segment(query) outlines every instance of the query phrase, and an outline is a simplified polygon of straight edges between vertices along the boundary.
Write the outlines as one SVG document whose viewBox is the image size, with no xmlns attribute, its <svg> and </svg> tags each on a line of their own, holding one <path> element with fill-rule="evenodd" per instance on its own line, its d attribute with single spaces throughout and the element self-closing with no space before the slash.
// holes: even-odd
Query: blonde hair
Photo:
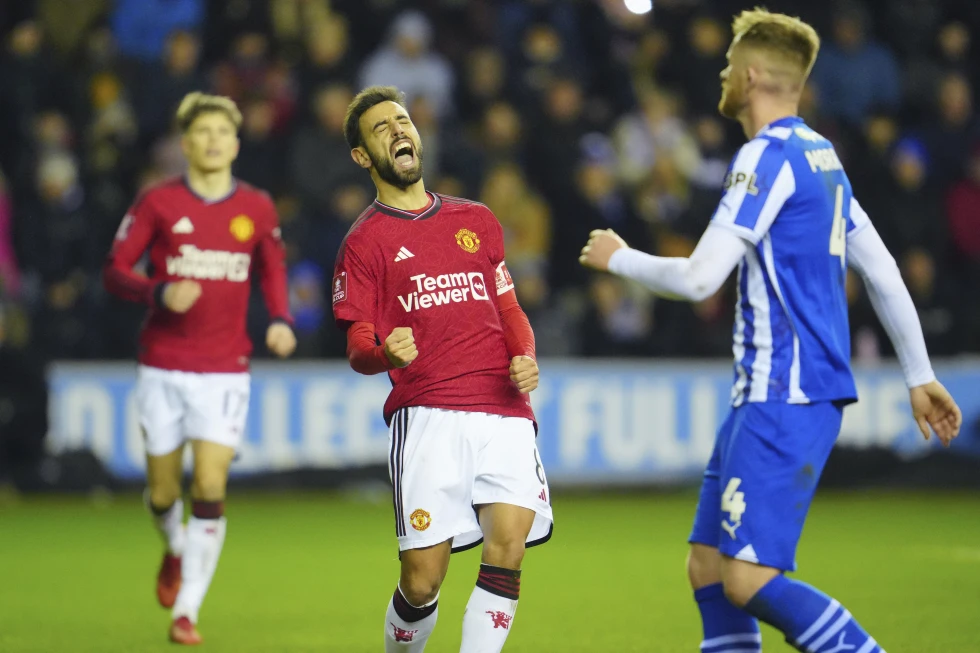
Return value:
<svg viewBox="0 0 980 653">
<path fill-rule="evenodd" d="M 196 92 L 192 92 L 186 95 L 181 102 L 176 113 L 176 123 L 181 133 L 185 133 L 199 116 L 209 113 L 224 113 L 234 125 L 237 132 L 242 123 L 242 115 L 235 102 L 227 97 Z"/>
<path fill-rule="evenodd" d="M 760 6 L 752 10 L 745 10 L 733 19 L 732 28 L 734 36 L 732 48 L 744 46 L 775 56 L 770 58 L 773 63 L 789 63 L 801 73 L 799 83 L 802 84 L 810 74 L 820 47 L 820 39 L 814 28 L 800 19 L 783 14 L 771 13 Z"/>
</svg>

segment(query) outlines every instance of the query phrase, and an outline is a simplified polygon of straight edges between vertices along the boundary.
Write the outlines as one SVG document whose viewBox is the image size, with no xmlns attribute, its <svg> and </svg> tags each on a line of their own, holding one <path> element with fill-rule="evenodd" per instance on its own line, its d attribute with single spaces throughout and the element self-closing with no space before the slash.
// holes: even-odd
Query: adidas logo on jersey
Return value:
<svg viewBox="0 0 980 653">
<path fill-rule="evenodd" d="M 398 296 L 399 301 L 406 312 L 454 303 L 466 302 L 471 300 L 484 301 L 489 301 L 488 291 L 483 274 L 479 272 L 464 273 L 443 274 L 436 276 L 429 276 L 423 273 L 409 278 L 416 283 L 416 290 L 403 296 Z"/>
<path fill-rule="evenodd" d="M 189 234 L 194 232 L 194 227 L 189 217 L 183 216 L 172 226 L 172 233 L 179 234 Z"/>
<path fill-rule="evenodd" d="M 394 262 L 399 262 L 416 256 L 410 252 L 407 248 L 401 247 L 399 251 L 394 260 Z"/>
</svg>

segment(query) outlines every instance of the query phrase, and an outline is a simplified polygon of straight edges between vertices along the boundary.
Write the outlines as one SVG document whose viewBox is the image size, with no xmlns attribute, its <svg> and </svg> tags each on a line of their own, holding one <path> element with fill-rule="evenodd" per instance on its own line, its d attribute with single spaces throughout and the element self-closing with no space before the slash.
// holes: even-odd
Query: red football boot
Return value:
<svg viewBox="0 0 980 653">
<path fill-rule="evenodd" d="M 181 585 L 181 557 L 174 556 L 167 552 L 164 556 L 158 573 L 157 582 L 157 595 L 160 605 L 165 608 L 172 608 L 174 604 Z"/>
<path fill-rule="evenodd" d="M 192 624 L 188 617 L 179 617 L 173 621 L 170 629 L 169 638 L 171 642 L 183 645 L 197 645 L 202 643 L 203 639 L 197 630 L 194 624 Z"/>
</svg>

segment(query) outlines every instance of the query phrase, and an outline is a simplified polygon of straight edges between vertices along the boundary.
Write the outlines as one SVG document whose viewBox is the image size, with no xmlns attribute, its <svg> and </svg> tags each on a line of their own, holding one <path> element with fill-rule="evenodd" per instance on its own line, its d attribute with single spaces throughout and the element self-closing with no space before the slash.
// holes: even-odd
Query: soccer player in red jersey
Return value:
<svg viewBox="0 0 980 653">
<path fill-rule="evenodd" d="M 385 651 L 415 653 L 423 650 L 437 620 L 437 599 L 452 553 L 483 543 L 481 568 L 463 619 L 461 653 L 501 651 L 511 627 L 519 596 L 521 565 L 526 547 L 548 540 L 553 524 L 549 490 L 535 442 L 536 430 L 528 394 L 539 384 L 533 332 L 519 304 L 505 263 L 502 226 L 483 204 L 427 192 L 422 179 L 423 144 L 405 108 L 404 96 L 394 87 L 369 87 L 357 95 L 349 106 L 344 127 L 354 161 L 369 173 L 377 188 L 377 200 L 355 221 L 338 254 L 332 288 L 334 317 L 347 332 L 349 363 L 362 374 L 388 373 L 393 386 L 383 411 L 391 430 L 389 464 L 401 565 L 400 580 L 385 614 Z"/>
<path fill-rule="evenodd" d="M 229 467 L 244 431 L 250 391 L 249 358 L 252 346 L 245 328 L 252 270 L 257 271 L 272 321 L 266 336 L 267 347 L 279 357 L 289 356 L 296 346 L 288 309 L 284 255 L 275 207 L 267 194 L 233 178 L 231 168 L 239 150 L 238 130 L 242 115 L 229 98 L 192 93 L 184 98 L 176 115 L 188 168 L 186 176 L 159 184 L 143 193 L 129 210 L 118 231 L 103 272 L 106 289 L 124 299 L 150 306 L 141 335 L 136 400 L 147 453 L 148 505 L 167 548 L 158 576 L 157 593 L 160 604 L 173 610 L 170 639 L 183 645 L 202 642 L 196 627 L 198 613 L 214 573 L 225 536 L 224 500 Z M 181 488 L 183 448 L 189 441 L 194 458 L 191 517 L 184 526 Z M 150 272 L 146 275 L 133 270 L 148 249 Z"/>
</svg>

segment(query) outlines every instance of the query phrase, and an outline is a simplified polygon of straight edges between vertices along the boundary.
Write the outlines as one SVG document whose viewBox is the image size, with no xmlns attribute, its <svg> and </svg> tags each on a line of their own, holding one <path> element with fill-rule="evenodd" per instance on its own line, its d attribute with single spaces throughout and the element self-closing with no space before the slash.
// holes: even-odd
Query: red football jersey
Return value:
<svg viewBox="0 0 980 653">
<path fill-rule="evenodd" d="M 150 307 L 140 338 L 139 362 L 152 367 L 193 372 L 239 372 L 247 370 L 252 346 L 247 334 L 246 321 L 253 266 L 260 277 L 263 293 L 271 318 L 289 321 L 284 252 L 275 207 L 267 194 L 237 180 L 232 191 L 225 199 L 210 201 L 197 196 L 182 177 L 162 183 L 144 192 L 129 210 L 118 229 L 103 275 L 108 291 L 126 300 L 148 303 Z M 197 302 L 184 314 L 174 313 L 159 305 L 163 283 L 187 279 L 199 282 L 203 290 Z M 132 269 L 149 248 L 149 272 L 146 277 Z"/>
<path fill-rule="evenodd" d="M 509 377 L 510 361 L 496 297 L 514 288 L 505 264 L 502 227 L 490 210 L 482 204 L 432 193 L 432 205 L 420 214 L 403 211 L 376 202 L 355 221 L 338 254 L 332 288 L 334 317 L 343 329 L 353 322 L 371 322 L 382 341 L 397 327 L 411 327 L 419 354 L 408 366 L 390 371 L 393 388 L 383 408 L 386 422 L 399 407 L 418 406 L 534 418 L 528 395 L 522 395 Z"/>
</svg>

